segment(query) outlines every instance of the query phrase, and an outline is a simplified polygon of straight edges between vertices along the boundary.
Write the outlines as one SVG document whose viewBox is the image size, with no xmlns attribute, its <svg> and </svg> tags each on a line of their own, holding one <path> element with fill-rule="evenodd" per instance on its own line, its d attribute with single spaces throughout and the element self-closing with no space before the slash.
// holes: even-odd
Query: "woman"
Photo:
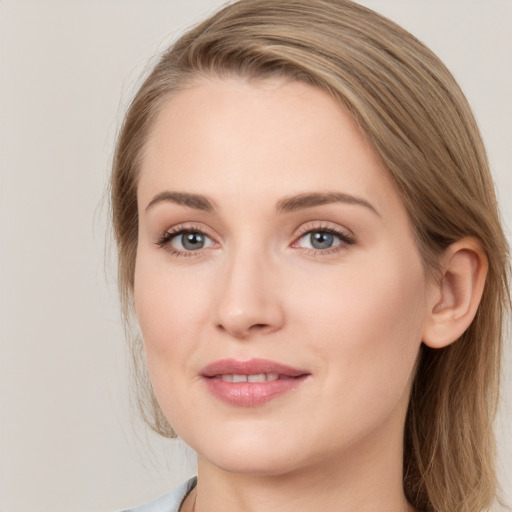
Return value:
<svg viewBox="0 0 512 512">
<path fill-rule="evenodd" d="M 507 252 L 484 148 L 469 107 L 456 82 L 439 60 L 410 34 L 378 14 L 346 0 L 243 0 L 231 4 L 186 34 L 164 54 L 130 105 L 118 142 L 112 176 L 113 219 L 119 251 L 120 288 L 128 314 L 133 307 L 141 329 L 150 380 L 142 410 L 148 423 L 162 435 L 182 437 L 198 454 L 198 477 L 153 503 L 133 510 L 183 511 L 421 511 L 472 512 L 489 509 L 497 497 L 492 422 L 496 407 L 503 313 L 508 302 Z"/>
</svg>

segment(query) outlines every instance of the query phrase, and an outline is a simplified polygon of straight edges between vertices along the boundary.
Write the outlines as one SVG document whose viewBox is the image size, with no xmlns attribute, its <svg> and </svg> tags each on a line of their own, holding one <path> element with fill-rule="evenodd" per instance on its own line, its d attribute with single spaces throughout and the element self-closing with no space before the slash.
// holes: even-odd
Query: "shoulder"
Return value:
<svg viewBox="0 0 512 512">
<path fill-rule="evenodd" d="M 179 486 L 169 493 L 162 496 L 153 501 L 124 511 L 122 512 L 179 512 L 179 509 L 183 501 L 190 492 L 195 486 L 197 482 L 197 478 L 193 477 Z"/>
</svg>

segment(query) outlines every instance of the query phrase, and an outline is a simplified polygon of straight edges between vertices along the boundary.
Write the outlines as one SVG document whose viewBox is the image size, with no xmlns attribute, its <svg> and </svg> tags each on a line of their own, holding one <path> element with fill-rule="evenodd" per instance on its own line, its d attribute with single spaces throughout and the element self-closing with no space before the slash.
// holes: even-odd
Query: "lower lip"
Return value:
<svg viewBox="0 0 512 512">
<path fill-rule="evenodd" d="M 218 378 L 206 378 L 204 379 L 208 389 L 215 397 L 229 404 L 244 407 L 251 407 L 260 405 L 286 393 L 294 390 L 303 383 L 307 376 L 305 375 L 300 377 L 290 378 L 282 378 L 274 381 L 256 382 L 228 382 Z"/>
</svg>

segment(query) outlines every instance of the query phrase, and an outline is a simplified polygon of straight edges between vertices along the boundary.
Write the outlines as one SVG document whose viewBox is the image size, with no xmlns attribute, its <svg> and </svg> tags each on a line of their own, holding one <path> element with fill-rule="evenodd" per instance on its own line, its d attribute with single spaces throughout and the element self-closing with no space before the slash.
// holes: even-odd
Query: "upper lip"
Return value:
<svg viewBox="0 0 512 512">
<path fill-rule="evenodd" d="M 223 359 L 211 363 L 204 367 L 199 373 L 204 377 L 214 377 L 220 375 L 254 375 L 266 373 L 276 373 L 280 375 L 291 377 L 297 377 L 309 374 L 309 372 L 270 360 L 264 359 L 252 359 L 245 361 L 241 361 L 233 359 Z"/>
</svg>

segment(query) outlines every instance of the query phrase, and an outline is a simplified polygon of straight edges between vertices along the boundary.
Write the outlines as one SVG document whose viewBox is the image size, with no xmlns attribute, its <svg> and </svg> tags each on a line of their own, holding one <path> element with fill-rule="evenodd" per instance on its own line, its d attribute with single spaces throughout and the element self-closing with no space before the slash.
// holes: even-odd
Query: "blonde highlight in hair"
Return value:
<svg viewBox="0 0 512 512">
<path fill-rule="evenodd" d="M 489 510 L 497 495 L 493 425 L 498 396 L 503 320 L 509 304 L 507 244 L 500 224 L 494 188 L 483 143 L 466 98 L 448 70 L 433 53 L 410 34 L 381 15 L 347 0 L 242 0 L 229 5 L 181 37 L 163 56 L 142 86 L 130 106 L 118 140 L 111 180 L 114 229 L 119 251 L 119 283 L 124 306 L 128 310 L 132 299 L 138 228 L 136 191 L 140 162 L 151 127 L 163 104 L 179 91 L 201 77 L 240 77 L 254 81 L 277 76 L 310 84 L 327 91 L 352 114 L 368 142 L 389 172 L 407 209 L 428 277 L 436 280 L 439 256 L 449 245 L 467 235 L 479 240 L 490 264 L 481 304 L 472 325 L 457 342 L 438 351 L 422 346 L 406 420 L 404 443 L 404 490 L 409 501 L 422 512 L 472 512 Z M 146 397 L 142 402 L 145 419 L 155 431 L 167 436 L 175 435 L 158 407 L 151 389 L 146 384 Z M 148 382 L 144 369 L 141 380 Z"/>
</svg>

